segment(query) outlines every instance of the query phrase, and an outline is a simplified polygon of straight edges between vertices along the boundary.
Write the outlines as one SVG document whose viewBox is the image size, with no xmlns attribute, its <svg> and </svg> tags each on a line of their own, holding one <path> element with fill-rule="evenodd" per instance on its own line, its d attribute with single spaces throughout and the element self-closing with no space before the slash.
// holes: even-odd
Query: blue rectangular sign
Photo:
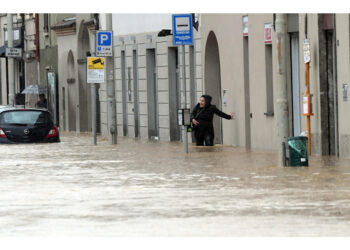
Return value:
<svg viewBox="0 0 350 250">
<path fill-rule="evenodd" d="M 98 38 L 97 40 L 98 46 L 111 46 L 112 40 L 112 32 L 108 31 L 104 31 L 102 32 L 98 32 Z"/>
<path fill-rule="evenodd" d="M 192 45 L 193 43 L 193 36 L 192 19 L 192 15 L 190 14 L 177 14 L 172 16 L 173 22 L 173 44 L 176 45 Z"/>
<path fill-rule="evenodd" d="M 96 55 L 99 56 L 112 56 L 113 54 L 113 31 L 97 31 L 96 34 Z"/>
</svg>

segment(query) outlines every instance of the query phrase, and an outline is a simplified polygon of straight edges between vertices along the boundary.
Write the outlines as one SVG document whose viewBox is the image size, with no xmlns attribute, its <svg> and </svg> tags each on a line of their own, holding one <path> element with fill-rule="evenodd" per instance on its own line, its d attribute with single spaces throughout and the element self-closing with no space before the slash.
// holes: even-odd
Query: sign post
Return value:
<svg viewBox="0 0 350 250">
<path fill-rule="evenodd" d="M 113 60 L 113 30 L 97 30 L 95 37 L 95 53 L 96 57 L 88 57 L 87 82 L 92 84 L 91 86 L 92 108 L 93 117 L 92 122 L 93 142 L 95 146 L 97 143 L 97 90 L 96 84 L 105 82 L 105 58 L 106 56 L 107 69 Z M 114 80 L 110 81 L 110 74 L 109 69 L 108 74 L 107 84 L 108 104 L 108 123 L 111 127 L 115 127 L 115 123 L 111 125 L 113 118 L 113 114 L 116 110 L 110 107 L 113 106 L 113 99 L 115 107 L 115 98 L 113 98 L 114 92 L 114 88 L 110 89 L 110 82 L 111 82 L 114 87 Z M 109 139 L 112 135 L 112 140 L 116 145 L 116 133 L 111 135 L 109 133 Z M 111 132 L 111 128 L 109 129 Z"/>
<path fill-rule="evenodd" d="M 112 21 L 112 14 L 106 14 L 106 24 L 105 26 L 107 30 L 96 31 L 96 56 L 102 56 L 106 57 L 106 66 L 105 71 L 106 71 L 107 105 L 107 116 L 108 122 L 107 120 L 108 130 L 108 140 L 111 145 L 117 144 L 117 133 L 116 110 L 116 98 L 115 93 L 114 70 L 113 45 L 113 40 Z"/>
<path fill-rule="evenodd" d="M 91 83 L 92 84 L 91 88 L 92 96 L 92 111 L 93 117 L 92 121 L 93 143 L 95 145 L 97 145 L 97 114 L 96 85 L 98 83 L 104 83 L 105 76 L 104 65 L 104 58 L 102 57 L 88 57 L 87 70 L 87 83 Z"/>
<path fill-rule="evenodd" d="M 306 94 L 303 98 L 303 115 L 307 117 L 307 126 L 308 146 L 308 150 L 310 156 L 311 154 L 311 123 L 310 125 L 311 120 L 312 119 L 310 119 L 313 114 L 311 108 L 312 107 L 311 103 L 310 86 L 310 81 L 309 70 L 311 58 L 310 41 L 310 39 L 305 39 L 303 43 L 304 58 L 304 62 L 306 67 L 305 69 L 306 73 L 305 75 L 306 79 L 306 88 L 307 86 Z"/>
<path fill-rule="evenodd" d="M 96 91 L 97 91 L 96 85 L 97 85 L 96 83 L 92 83 L 91 87 L 91 91 L 92 107 L 92 113 L 93 117 L 92 118 L 92 123 L 93 141 L 93 145 L 97 145 L 97 99 L 96 101 L 97 97 Z"/>
<path fill-rule="evenodd" d="M 183 98 L 182 109 L 186 109 L 187 105 L 186 90 L 186 76 L 185 53 L 185 45 L 193 45 L 193 37 L 192 18 L 192 14 L 177 14 L 172 16 L 173 32 L 173 44 L 177 46 L 180 45 L 182 46 L 182 65 L 183 71 L 182 69 L 183 81 Z M 185 126 L 183 126 L 184 135 L 185 153 L 188 153 L 188 139 L 187 130 Z"/>
</svg>

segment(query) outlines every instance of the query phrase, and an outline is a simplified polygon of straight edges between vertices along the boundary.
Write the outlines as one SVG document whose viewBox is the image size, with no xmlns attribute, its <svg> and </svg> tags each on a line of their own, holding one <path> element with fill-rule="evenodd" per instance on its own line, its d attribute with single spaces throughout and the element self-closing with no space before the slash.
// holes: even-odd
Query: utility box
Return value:
<svg viewBox="0 0 350 250">
<path fill-rule="evenodd" d="M 178 109 L 178 125 L 181 126 L 186 126 L 190 125 L 190 109 Z"/>
<path fill-rule="evenodd" d="M 308 166 L 308 159 L 309 161 L 308 152 L 308 137 L 302 136 L 299 136 L 295 137 L 291 137 L 288 139 L 289 153 L 289 160 L 290 166 Z"/>
</svg>

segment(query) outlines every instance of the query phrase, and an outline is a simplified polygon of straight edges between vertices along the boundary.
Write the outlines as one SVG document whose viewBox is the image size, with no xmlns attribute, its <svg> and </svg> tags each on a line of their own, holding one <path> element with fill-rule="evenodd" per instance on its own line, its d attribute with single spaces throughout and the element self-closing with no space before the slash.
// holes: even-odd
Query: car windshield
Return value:
<svg viewBox="0 0 350 250">
<path fill-rule="evenodd" d="M 0 116 L 0 125 L 16 124 L 17 125 L 36 125 L 45 124 L 49 122 L 50 121 L 50 117 L 48 113 L 47 112 L 37 111 L 28 110 L 26 111 L 11 111 L 3 112 Z"/>
</svg>

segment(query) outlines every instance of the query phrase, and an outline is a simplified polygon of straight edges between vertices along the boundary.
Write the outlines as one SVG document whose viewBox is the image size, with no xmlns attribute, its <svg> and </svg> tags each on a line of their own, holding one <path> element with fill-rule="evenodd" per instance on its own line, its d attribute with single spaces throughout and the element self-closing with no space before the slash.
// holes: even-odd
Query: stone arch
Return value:
<svg viewBox="0 0 350 250">
<path fill-rule="evenodd" d="M 217 39 L 215 33 L 212 31 L 210 31 L 206 41 L 205 52 L 205 76 L 204 74 L 205 82 L 205 93 L 212 96 L 213 100 L 212 99 L 212 104 L 216 105 L 220 110 L 222 109 L 221 92 L 221 80 L 220 65 L 219 48 Z M 214 126 L 215 136 L 214 142 L 218 144 L 223 144 L 222 133 L 222 122 L 220 117 L 214 116 L 214 120 L 213 122 Z"/>
<path fill-rule="evenodd" d="M 78 65 L 77 69 L 78 71 L 78 90 L 79 96 L 78 94 L 79 101 L 78 99 L 79 104 L 77 109 L 77 113 L 79 118 L 77 121 L 78 122 L 77 127 L 77 131 L 80 132 L 91 131 L 91 109 L 90 100 L 91 95 L 89 90 L 89 86 L 87 83 L 87 56 L 90 49 L 90 41 L 88 28 L 84 24 L 84 20 L 82 20 L 79 27 L 78 38 L 78 61 L 77 59 Z"/>
<path fill-rule="evenodd" d="M 64 120 L 65 124 L 68 124 L 68 130 L 71 131 L 76 131 L 76 122 L 77 98 L 76 100 L 77 92 L 75 74 L 75 67 L 74 56 L 72 51 L 71 49 L 68 53 L 67 60 L 67 101 L 65 107 L 67 107 L 67 111 L 64 111 L 68 118 L 68 123 Z"/>
</svg>

